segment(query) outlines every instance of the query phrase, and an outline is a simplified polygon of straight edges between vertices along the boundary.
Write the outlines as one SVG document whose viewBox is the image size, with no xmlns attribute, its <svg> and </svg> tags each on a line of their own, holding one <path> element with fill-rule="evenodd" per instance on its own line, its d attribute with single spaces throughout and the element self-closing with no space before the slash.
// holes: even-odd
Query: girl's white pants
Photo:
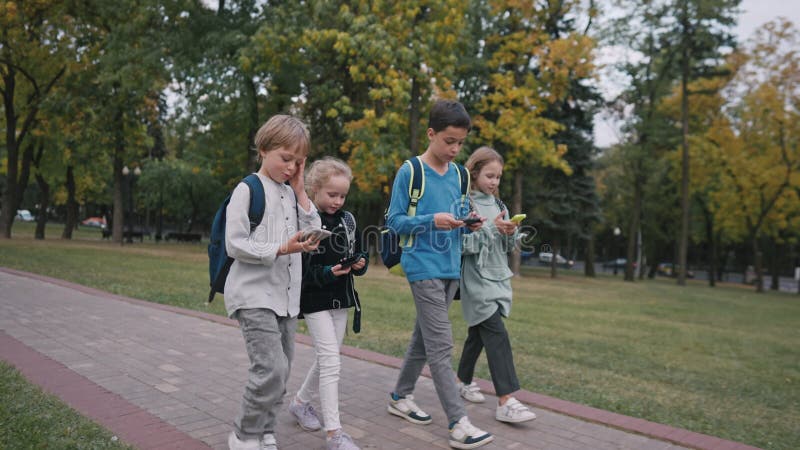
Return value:
<svg viewBox="0 0 800 450">
<path fill-rule="evenodd" d="M 319 395 L 325 431 L 330 431 L 340 429 L 341 425 L 339 417 L 338 398 L 338 385 L 340 374 L 340 350 L 347 325 L 348 309 L 336 309 L 307 314 L 304 314 L 309 333 L 313 339 L 316 358 L 306 377 L 304 382 L 297 394 L 298 399 L 304 403 L 311 401 L 314 396 Z"/>
</svg>

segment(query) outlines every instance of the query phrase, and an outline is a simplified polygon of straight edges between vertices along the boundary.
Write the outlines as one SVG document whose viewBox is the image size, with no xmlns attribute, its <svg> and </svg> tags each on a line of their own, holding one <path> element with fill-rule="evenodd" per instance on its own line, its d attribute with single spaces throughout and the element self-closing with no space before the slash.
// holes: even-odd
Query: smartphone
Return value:
<svg viewBox="0 0 800 450">
<path fill-rule="evenodd" d="M 339 263 L 343 269 L 351 266 L 359 261 L 362 257 L 362 256 L 358 254 L 343 258 L 339 261 L 338 265 Z"/>
<path fill-rule="evenodd" d="M 510 218 L 510 221 L 515 223 L 519 223 L 527 217 L 526 214 L 517 214 Z"/>
<path fill-rule="evenodd" d="M 463 218 L 456 219 L 464 222 L 464 224 L 468 226 L 482 221 L 480 217 L 465 217 Z"/>
<path fill-rule="evenodd" d="M 313 228 L 311 229 L 303 230 L 303 234 L 301 236 L 300 240 L 305 241 L 310 238 L 314 238 L 315 240 L 320 241 L 327 238 L 332 235 L 330 231 L 319 228 Z"/>
</svg>

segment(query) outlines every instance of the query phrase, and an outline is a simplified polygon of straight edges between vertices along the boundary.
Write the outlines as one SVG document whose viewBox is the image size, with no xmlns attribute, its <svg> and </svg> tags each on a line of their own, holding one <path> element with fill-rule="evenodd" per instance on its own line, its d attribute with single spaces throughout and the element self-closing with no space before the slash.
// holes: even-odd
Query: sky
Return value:
<svg viewBox="0 0 800 450">
<path fill-rule="evenodd" d="M 745 42 L 762 24 L 780 17 L 785 17 L 794 23 L 796 27 L 800 28 L 800 0 L 742 0 L 740 7 L 741 13 L 736 31 L 736 35 L 739 42 Z M 601 113 L 595 117 L 595 144 L 600 147 L 606 147 L 615 143 L 619 140 L 619 129 L 618 124 L 607 118 Z M 602 73 L 600 83 L 600 89 L 605 98 L 612 98 L 619 91 L 620 87 L 619 81 L 609 73 Z M 613 59 L 613 52 L 601 51 L 601 61 L 608 63 Z"/>
</svg>

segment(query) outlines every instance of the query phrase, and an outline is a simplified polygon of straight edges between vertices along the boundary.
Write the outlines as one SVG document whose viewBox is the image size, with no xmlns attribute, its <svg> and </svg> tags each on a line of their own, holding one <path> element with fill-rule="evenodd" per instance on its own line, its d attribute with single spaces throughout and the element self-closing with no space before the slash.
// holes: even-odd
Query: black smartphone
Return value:
<svg viewBox="0 0 800 450">
<path fill-rule="evenodd" d="M 343 269 L 351 266 L 359 261 L 362 257 L 362 256 L 357 254 L 352 256 L 343 258 L 339 261 L 339 263 Z"/>
<path fill-rule="evenodd" d="M 465 225 L 469 226 L 479 222 L 481 222 L 481 218 L 477 217 L 466 217 L 457 219 L 457 220 L 463 221 Z"/>
</svg>

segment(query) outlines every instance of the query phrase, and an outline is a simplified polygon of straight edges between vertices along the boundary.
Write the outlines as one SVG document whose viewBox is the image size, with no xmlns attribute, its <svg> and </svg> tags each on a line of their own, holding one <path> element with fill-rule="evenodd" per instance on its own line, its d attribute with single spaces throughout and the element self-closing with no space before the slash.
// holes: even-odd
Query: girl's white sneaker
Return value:
<svg viewBox="0 0 800 450">
<path fill-rule="evenodd" d="M 511 423 L 517 423 L 524 422 L 536 419 L 537 416 L 524 405 L 514 398 L 512 396 L 503 406 L 499 405 L 497 406 L 495 418 L 499 421 Z"/>
<path fill-rule="evenodd" d="M 471 402 L 476 403 L 483 403 L 485 399 L 484 395 L 480 391 L 479 387 L 473 380 L 469 385 L 459 382 L 458 384 L 460 395 L 465 399 Z"/>
</svg>

